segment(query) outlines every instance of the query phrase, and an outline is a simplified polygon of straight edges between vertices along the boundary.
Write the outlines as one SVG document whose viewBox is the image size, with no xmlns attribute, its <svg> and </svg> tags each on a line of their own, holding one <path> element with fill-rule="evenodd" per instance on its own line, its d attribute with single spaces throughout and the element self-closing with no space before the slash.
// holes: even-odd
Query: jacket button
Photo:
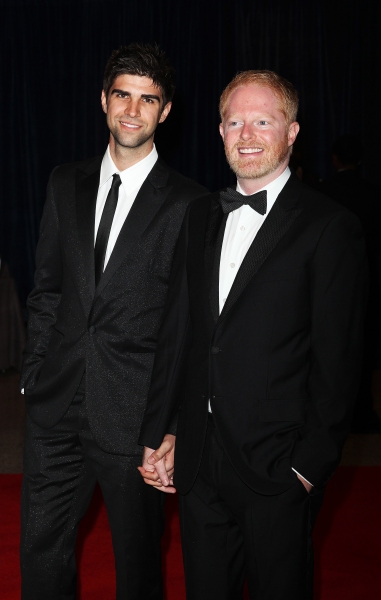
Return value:
<svg viewBox="0 0 381 600">
<path fill-rule="evenodd" d="M 91 327 L 90 325 L 89 332 L 92 336 L 96 331 L 96 327 L 92 325 Z"/>
<path fill-rule="evenodd" d="M 216 347 L 212 347 L 211 349 L 211 353 L 214 354 L 218 354 L 220 352 L 220 348 Z"/>
</svg>

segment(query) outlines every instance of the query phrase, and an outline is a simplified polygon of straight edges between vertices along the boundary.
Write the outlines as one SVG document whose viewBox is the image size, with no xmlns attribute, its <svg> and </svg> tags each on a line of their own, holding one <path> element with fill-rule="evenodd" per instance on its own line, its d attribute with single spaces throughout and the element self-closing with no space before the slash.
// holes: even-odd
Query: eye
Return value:
<svg viewBox="0 0 381 600">
<path fill-rule="evenodd" d="M 268 122 L 264 120 L 260 120 L 259 123 L 261 125 L 267 125 L 268 123 Z"/>
<path fill-rule="evenodd" d="M 129 97 L 129 95 L 125 93 L 119 93 L 118 92 L 117 97 L 120 98 L 124 99 Z"/>
<path fill-rule="evenodd" d="M 143 98 L 143 101 L 147 103 L 152 104 L 154 103 L 154 100 L 151 98 Z"/>
</svg>

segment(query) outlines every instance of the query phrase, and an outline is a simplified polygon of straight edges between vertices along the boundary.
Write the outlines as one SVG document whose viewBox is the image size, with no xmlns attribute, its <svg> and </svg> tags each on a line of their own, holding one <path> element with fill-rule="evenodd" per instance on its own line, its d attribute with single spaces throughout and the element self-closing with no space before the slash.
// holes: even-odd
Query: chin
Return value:
<svg viewBox="0 0 381 600">
<path fill-rule="evenodd" d="M 257 179 L 265 176 L 274 171 L 276 167 L 274 168 L 266 166 L 258 165 L 245 165 L 231 164 L 231 168 L 235 173 L 238 178 L 249 179 Z"/>
</svg>

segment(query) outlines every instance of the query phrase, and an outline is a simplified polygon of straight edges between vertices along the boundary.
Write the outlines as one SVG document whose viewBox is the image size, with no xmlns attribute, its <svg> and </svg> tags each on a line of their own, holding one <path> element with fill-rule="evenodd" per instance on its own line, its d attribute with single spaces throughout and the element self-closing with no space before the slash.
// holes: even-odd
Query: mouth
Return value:
<svg viewBox="0 0 381 600">
<path fill-rule="evenodd" d="M 255 147 L 251 148 L 239 147 L 238 150 L 239 154 L 248 155 L 259 154 L 263 152 L 263 150 L 264 149 Z"/>
<path fill-rule="evenodd" d="M 136 130 L 140 128 L 141 126 L 137 124 L 121 121 L 120 122 L 121 126 L 122 126 L 128 129 L 132 130 Z"/>
</svg>

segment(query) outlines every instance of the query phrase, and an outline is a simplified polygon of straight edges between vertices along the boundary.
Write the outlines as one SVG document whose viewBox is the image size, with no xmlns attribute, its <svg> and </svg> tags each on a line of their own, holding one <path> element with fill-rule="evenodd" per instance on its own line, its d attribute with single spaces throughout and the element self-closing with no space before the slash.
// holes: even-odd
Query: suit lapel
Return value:
<svg viewBox="0 0 381 600">
<path fill-rule="evenodd" d="M 127 255 L 136 245 L 138 241 L 166 199 L 172 187 L 166 185 L 168 179 L 169 169 L 159 158 L 155 165 L 140 189 L 125 221 L 120 232 L 104 272 L 95 293 L 95 299 L 109 282 Z"/>
<path fill-rule="evenodd" d="M 297 206 L 297 199 L 299 194 L 300 186 L 299 181 L 293 176 L 291 176 L 276 201 L 270 212 L 252 243 L 244 259 L 238 272 L 219 318 L 219 321 L 224 318 L 231 309 L 246 287 L 252 278 L 292 224 L 301 211 Z"/>
<path fill-rule="evenodd" d="M 220 204 L 218 200 L 218 193 L 211 202 L 206 230 L 205 243 L 205 265 L 206 279 L 209 283 L 209 298 L 212 314 L 215 321 L 217 321 L 219 314 L 219 272 L 220 258 L 227 217 L 223 212 Z"/>
<path fill-rule="evenodd" d="M 87 286 L 80 285 L 84 305 L 87 315 L 90 309 L 95 288 L 94 263 L 94 233 L 96 202 L 99 184 L 101 158 L 99 159 L 87 171 L 77 170 L 76 177 L 76 211 L 78 238 L 80 253 L 83 259 L 76 261 L 80 270 L 80 280 L 87 282 Z"/>
</svg>

